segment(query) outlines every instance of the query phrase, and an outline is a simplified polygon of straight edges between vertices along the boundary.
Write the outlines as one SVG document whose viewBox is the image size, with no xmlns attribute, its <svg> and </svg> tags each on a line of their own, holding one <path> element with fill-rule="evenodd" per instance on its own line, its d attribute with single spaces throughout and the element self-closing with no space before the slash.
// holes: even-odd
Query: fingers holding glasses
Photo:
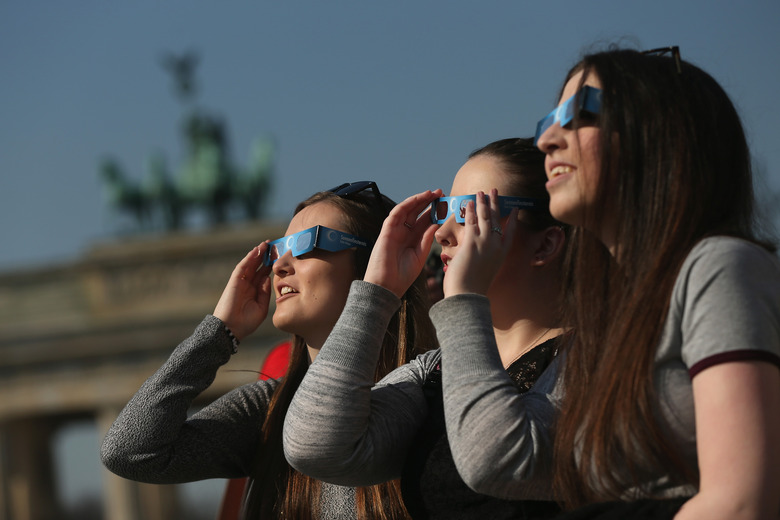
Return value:
<svg viewBox="0 0 780 520">
<path fill-rule="evenodd" d="M 501 219 L 501 210 L 497 191 L 494 187 L 489 196 L 490 233 L 501 245 L 501 259 L 507 253 L 511 244 L 517 223 L 518 208 L 513 208 L 502 226 Z"/>
<path fill-rule="evenodd" d="M 449 264 L 444 280 L 445 296 L 463 293 L 471 293 L 486 294 L 505 257 L 509 241 L 505 239 L 502 227 L 497 192 L 494 188 L 489 195 L 487 202 L 484 192 L 477 192 L 476 203 L 470 202 L 466 205 L 464 219 L 464 235 L 457 255 Z"/>
<path fill-rule="evenodd" d="M 245 280 L 251 284 L 255 283 L 270 275 L 272 268 L 263 264 L 269 248 L 269 242 L 267 239 L 251 250 L 245 258 L 237 267 L 241 269 L 240 275 L 240 279 Z"/>
<path fill-rule="evenodd" d="M 501 230 L 498 220 L 499 216 L 498 210 L 496 190 L 494 189 L 488 197 L 481 191 L 476 194 L 476 207 L 475 209 L 478 227 L 480 235 L 487 238 L 489 233 L 494 232 L 498 229 L 499 235 Z"/>
<path fill-rule="evenodd" d="M 428 190 L 409 197 L 396 206 L 391 212 L 386 222 L 390 221 L 390 217 L 395 217 L 392 221 L 392 225 L 398 225 L 399 218 L 405 228 L 411 231 L 418 231 L 427 229 L 430 222 L 430 218 L 425 218 L 429 213 L 429 208 L 432 201 L 442 196 L 442 189 L 437 189 L 433 191 Z"/>
<path fill-rule="evenodd" d="M 497 191 L 493 189 L 488 197 L 481 191 L 476 194 L 475 202 L 468 202 L 465 209 L 464 222 L 467 231 L 471 231 L 474 235 L 489 239 L 491 233 L 496 233 L 499 237 L 503 235 L 500 220 L 500 210 L 498 202 Z"/>
<path fill-rule="evenodd" d="M 492 189 L 489 198 L 491 232 L 496 234 L 500 237 L 503 236 L 503 232 L 500 220 L 500 208 L 498 200 L 497 189 Z"/>
<path fill-rule="evenodd" d="M 434 233 L 438 226 L 431 223 L 429 209 L 431 202 L 442 196 L 442 191 L 438 189 L 433 191 L 428 190 L 409 197 L 400 203 L 390 212 L 383 225 L 377 244 L 384 239 L 390 239 L 406 247 L 417 246 L 430 248 Z M 427 248 L 425 254 L 427 255 Z"/>
<path fill-rule="evenodd" d="M 478 219 L 480 234 L 488 238 L 490 233 L 497 234 L 500 238 L 503 234 L 500 219 L 500 209 L 498 201 L 497 189 L 492 189 L 489 195 L 479 192 L 476 198 L 476 211 Z"/>
</svg>

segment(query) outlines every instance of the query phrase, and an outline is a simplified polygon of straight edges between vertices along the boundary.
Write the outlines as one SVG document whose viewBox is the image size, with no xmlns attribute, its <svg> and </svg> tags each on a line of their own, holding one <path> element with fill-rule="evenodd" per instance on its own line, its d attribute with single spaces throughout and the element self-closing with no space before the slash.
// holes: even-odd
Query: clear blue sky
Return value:
<svg viewBox="0 0 780 520">
<path fill-rule="evenodd" d="M 704 67 L 722 83 L 740 108 L 755 154 L 767 175 L 769 188 L 780 189 L 780 132 L 777 88 L 780 83 L 779 1 L 775 0 L 716 0 L 633 2 L 494 1 L 300 2 L 208 2 L 187 0 L 115 2 L 27 2 L 7 0 L 0 4 L 0 167 L 0 270 L 76 259 L 94 242 L 110 239 L 121 222 L 105 203 L 96 165 L 101 157 L 112 155 L 138 180 L 144 175 L 146 158 L 154 151 L 164 151 L 172 168 L 180 165 L 182 150 L 178 125 L 183 112 L 159 59 L 164 53 L 196 49 L 200 54 L 200 105 L 228 120 L 235 162 L 245 166 L 253 138 L 272 134 L 278 141 L 276 187 L 268 215 L 288 219 L 294 204 L 309 194 L 346 180 L 373 179 L 396 200 L 427 187 L 448 190 L 454 173 L 471 150 L 496 138 L 532 134 L 535 122 L 550 110 L 564 73 L 587 47 L 621 40 L 640 49 L 679 44 L 683 57 Z"/>
<path fill-rule="evenodd" d="M 164 151 L 172 168 L 180 164 L 182 151 L 178 126 L 182 112 L 159 60 L 164 53 L 196 49 L 200 54 L 200 105 L 228 120 L 235 162 L 246 165 L 252 139 L 271 134 L 278 141 L 276 187 L 268 214 L 281 220 L 289 218 L 294 203 L 314 192 L 347 180 L 375 179 L 393 199 L 436 186 L 448 191 L 452 177 L 470 151 L 497 138 L 531 135 L 536 121 L 553 107 L 562 78 L 584 49 L 621 40 L 640 49 L 679 44 L 683 57 L 701 66 L 721 82 L 739 107 L 767 188 L 780 191 L 780 102 L 776 96 L 780 81 L 780 4 L 777 0 L 535 1 L 522 0 L 351 2 L 343 1 L 255 2 L 209 2 L 190 0 L 104 2 L 3 0 L 0 9 L 0 271 L 74 260 L 97 241 L 113 240 L 119 219 L 104 203 L 97 164 L 103 156 L 115 156 L 137 180 L 143 176 L 146 159 L 153 151 Z M 65 494 L 72 497 L 98 486 L 99 462 L 95 459 L 74 478 L 65 478 Z M 213 494 L 218 497 L 222 483 L 215 483 Z"/>
</svg>

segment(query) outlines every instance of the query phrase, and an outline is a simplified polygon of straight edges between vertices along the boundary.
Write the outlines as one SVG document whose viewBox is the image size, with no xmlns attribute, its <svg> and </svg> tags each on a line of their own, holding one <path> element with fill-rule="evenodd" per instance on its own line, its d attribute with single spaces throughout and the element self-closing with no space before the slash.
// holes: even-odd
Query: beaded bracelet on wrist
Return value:
<svg viewBox="0 0 780 520">
<path fill-rule="evenodd" d="M 226 326 L 228 325 L 224 325 L 224 328 L 228 335 L 232 343 L 232 354 L 236 354 L 238 351 L 238 347 L 240 343 L 231 330 Z"/>
</svg>

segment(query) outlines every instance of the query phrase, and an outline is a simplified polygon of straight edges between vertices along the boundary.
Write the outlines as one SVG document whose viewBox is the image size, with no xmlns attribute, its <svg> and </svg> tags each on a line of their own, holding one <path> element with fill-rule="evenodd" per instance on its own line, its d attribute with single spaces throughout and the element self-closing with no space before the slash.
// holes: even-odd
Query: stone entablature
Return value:
<svg viewBox="0 0 780 520">
<path fill-rule="evenodd" d="M 286 228 L 280 224 L 247 224 L 240 227 L 217 229 L 201 234 L 183 233 L 154 237 L 125 239 L 94 246 L 83 258 L 71 264 L 0 274 L 0 396 L 0 420 L 30 414 L 80 409 L 85 411 L 125 401 L 164 360 L 174 347 L 191 332 L 204 315 L 212 311 L 235 264 L 255 245 L 265 238 L 278 238 Z M 286 336 L 273 328 L 270 318 L 242 345 L 241 354 L 224 367 L 208 394 L 218 395 L 223 391 L 253 378 L 252 374 L 240 370 L 257 370 L 268 348 Z"/>
</svg>

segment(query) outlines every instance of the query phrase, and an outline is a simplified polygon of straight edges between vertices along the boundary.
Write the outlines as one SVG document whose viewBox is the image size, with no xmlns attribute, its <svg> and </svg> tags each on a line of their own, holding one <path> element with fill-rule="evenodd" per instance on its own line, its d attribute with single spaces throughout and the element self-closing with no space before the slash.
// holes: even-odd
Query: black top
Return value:
<svg viewBox="0 0 780 520">
<path fill-rule="evenodd" d="M 414 519 L 487 519 L 540 520 L 554 517 L 561 509 L 552 501 L 505 500 L 474 492 L 462 480 L 456 468 L 446 434 L 441 383 L 441 364 L 427 378 L 424 388 L 430 412 L 409 450 L 402 474 L 401 485 L 403 498 L 406 508 Z M 537 346 L 512 363 L 506 370 L 521 393 L 528 391 L 557 354 L 560 336 Z"/>
</svg>

